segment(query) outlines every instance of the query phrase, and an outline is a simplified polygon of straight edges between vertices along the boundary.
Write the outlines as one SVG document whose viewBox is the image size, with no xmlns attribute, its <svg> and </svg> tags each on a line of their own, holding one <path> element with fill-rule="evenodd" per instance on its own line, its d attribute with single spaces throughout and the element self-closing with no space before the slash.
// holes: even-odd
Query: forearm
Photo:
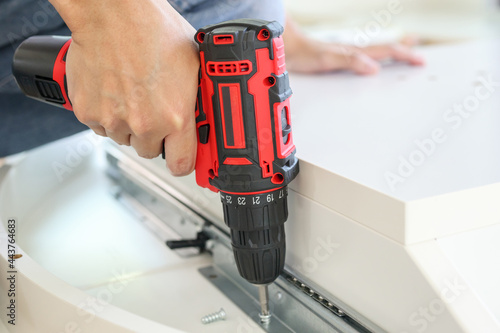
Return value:
<svg viewBox="0 0 500 333">
<path fill-rule="evenodd" d="M 162 24 L 166 16 L 172 21 L 184 20 L 166 0 L 143 0 L 139 1 L 135 0 L 49 0 L 56 9 L 73 33 L 77 33 L 85 31 L 90 28 L 95 29 L 106 29 L 109 27 L 122 27 L 129 31 L 136 26 Z"/>
</svg>

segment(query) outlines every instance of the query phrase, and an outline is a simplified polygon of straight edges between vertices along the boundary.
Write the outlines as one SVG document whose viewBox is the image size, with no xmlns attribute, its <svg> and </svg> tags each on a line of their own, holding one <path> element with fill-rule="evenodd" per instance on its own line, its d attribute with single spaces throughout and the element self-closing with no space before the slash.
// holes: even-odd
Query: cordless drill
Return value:
<svg viewBox="0 0 500 333">
<path fill-rule="evenodd" d="M 199 185 L 220 193 L 225 223 L 229 227 L 236 264 L 240 275 L 251 283 L 259 286 L 259 296 L 261 304 L 261 320 L 266 323 L 270 318 L 268 303 L 267 285 L 273 282 L 283 270 L 285 259 L 285 235 L 284 224 L 288 216 L 287 201 L 287 184 L 293 180 L 299 171 L 291 129 L 290 99 L 291 91 L 285 64 L 283 40 L 281 36 L 283 29 L 279 23 L 250 19 L 240 19 L 207 26 L 198 30 L 194 37 L 199 46 L 201 67 L 196 110 L 197 134 L 198 138 L 196 168 L 196 180 Z M 68 37 L 36 36 L 28 39 L 20 45 L 14 56 L 13 73 L 22 92 L 30 97 L 72 110 L 71 102 L 68 97 L 65 70 L 66 53 L 72 40 Z"/>
</svg>

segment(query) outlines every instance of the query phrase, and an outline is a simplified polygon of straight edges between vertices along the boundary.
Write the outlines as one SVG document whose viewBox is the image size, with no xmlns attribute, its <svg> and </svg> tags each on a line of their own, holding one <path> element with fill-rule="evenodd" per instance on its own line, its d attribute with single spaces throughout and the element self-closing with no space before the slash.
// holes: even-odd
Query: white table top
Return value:
<svg viewBox="0 0 500 333">
<path fill-rule="evenodd" d="M 428 59 L 425 67 L 410 67 L 400 64 L 387 65 L 379 75 L 366 77 L 345 73 L 339 73 L 319 76 L 291 75 L 291 83 L 294 93 L 292 101 L 293 127 L 298 156 L 305 161 L 403 201 L 409 201 L 500 182 L 500 40 L 485 41 L 427 47 L 421 49 L 421 53 Z M 398 174 L 401 158 L 415 162 L 414 171 Z M 474 110 L 461 116 L 453 111 L 454 104 L 470 103 Z M 426 142 L 431 152 L 424 154 L 414 141 Z M 392 183 L 386 180 L 388 172 L 401 178 Z M 433 130 L 440 142 L 432 147 L 428 140 L 433 138 Z M 484 88 L 483 80 L 497 82 L 489 87 L 492 93 Z M 479 88 L 479 99 L 474 95 Z"/>
<path fill-rule="evenodd" d="M 289 187 L 295 191 L 399 242 L 409 244 L 497 223 L 500 218 L 500 116 L 500 40 L 491 39 L 423 47 L 420 51 L 428 59 L 425 67 L 409 67 L 403 64 L 386 65 L 378 76 L 363 77 L 348 73 L 320 75 L 291 75 L 291 85 L 294 92 L 292 105 L 294 140 L 301 163 L 301 173 Z"/>
</svg>

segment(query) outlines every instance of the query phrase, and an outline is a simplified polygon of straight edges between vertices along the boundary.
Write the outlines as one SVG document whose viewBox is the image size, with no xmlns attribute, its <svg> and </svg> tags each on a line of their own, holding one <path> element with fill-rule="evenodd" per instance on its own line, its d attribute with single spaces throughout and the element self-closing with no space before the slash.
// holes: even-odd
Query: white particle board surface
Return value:
<svg viewBox="0 0 500 333">
<path fill-rule="evenodd" d="M 500 206 L 495 204 L 500 195 L 500 63 L 500 40 L 484 40 L 421 48 L 420 52 L 428 59 L 425 67 L 411 67 L 401 64 L 386 65 L 378 76 L 365 77 L 344 73 L 321 75 L 291 75 L 291 84 L 294 91 L 292 105 L 294 138 L 302 169 L 297 181 L 291 184 L 291 188 L 402 243 L 411 243 L 495 223 L 500 220 Z"/>
<path fill-rule="evenodd" d="M 298 155 L 301 159 L 398 199 L 408 201 L 420 199 L 498 182 L 500 178 L 500 153 L 500 62 L 500 39 L 421 48 L 420 52 L 427 58 L 427 64 L 422 67 L 411 67 L 401 64 L 388 65 L 376 76 L 356 76 L 349 73 L 339 73 L 328 75 L 291 75 L 291 82 L 293 90 L 293 129 Z M 399 157 L 412 161 L 413 168 L 404 168 L 400 175 L 406 181 L 392 185 L 384 179 L 387 171 L 398 175 Z M 464 104 L 462 114 L 453 111 L 454 105 Z M 424 156 L 421 160 L 417 150 L 422 151 Z M 472 111 L 465 110 L 469 104 Z M 432 135 L 437 128 L 442 130 Z M 432 138 L 434 145 L 428 143 Z"/>
</svg>

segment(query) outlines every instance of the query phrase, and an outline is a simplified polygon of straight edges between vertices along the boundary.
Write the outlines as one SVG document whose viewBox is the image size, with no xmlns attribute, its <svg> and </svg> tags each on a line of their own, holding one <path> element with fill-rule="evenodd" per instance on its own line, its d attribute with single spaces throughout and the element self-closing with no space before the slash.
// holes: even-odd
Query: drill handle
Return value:
<svg viewBox="0 0 500 333">
<path fill-rule="evenodd" d="M 71 37 L 53 36 L 33 36 L 24 41 L 17 49 L 14 55 L 12 71 L 18 85 L 24 94 L 32 98 L 60 107 L 72 110 L 71 103 L 68 96 L 66 80 L 66 55 L 71 41 Z"/>
</svg>

